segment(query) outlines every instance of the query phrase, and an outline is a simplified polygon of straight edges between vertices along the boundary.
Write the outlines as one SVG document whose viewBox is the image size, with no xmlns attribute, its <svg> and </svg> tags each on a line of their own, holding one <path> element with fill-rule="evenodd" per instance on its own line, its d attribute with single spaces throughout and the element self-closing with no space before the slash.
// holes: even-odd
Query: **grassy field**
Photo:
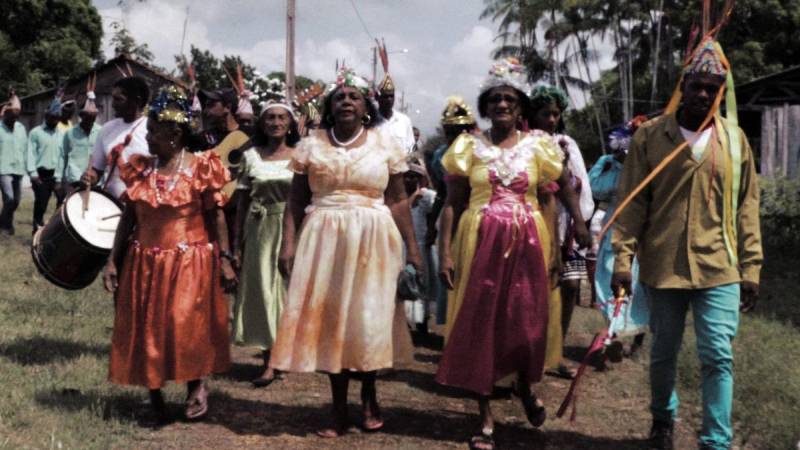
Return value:
<svg viewBox="0 0 800 450">
<path fill-rule="evenodd" d="M 231 372 L 212 380 L 211 412 L 205 423 L 178 422 L 156 432 L 138 427 L 137 419 L 145 407 L 143 390 L 117 387 L 106 382 L 107 358 L 112 322 L 112 300 L 98 285 L 74 293 L 54 287 L 37 274 L 29 256 L 30 202 L 28 198 L 17 215 L 17 237 L 0 237 L 0 401 L 0 448 L 75 449 L 136 448 L 401 448 L 465 448 L 464 440 L 476 430 L 475 404 L 437 386 L 431 378 L 439 358 L 435 342 L 423 342 L 416 351 L 414 366 L 378 383 L 388 427 L 378 435 L 354 433 L 331 442 L 315 438 L 312 431 L 326 423 L 329 401 L 326 377 L 317 374 L 293 375 L 265 390 L 253 390 L 247 381 L 259 372 L 255 351 L 237 348 Z M 794 298 L 800 289 L 799 263 L 782 259 L 779 264 L 769 264 L 764 282 L 764 299 L 759 314 L 744 317 L 736 343 L 736 396 L 737 446 L 742 449 L 792 449 L 800 436 L 800 340 L 798 306 Z M 499 398 L 495 407 L 498 418 L 497 440 L 500 448 L 597 449 L 642 449 L 649 426 L 646 351 L 638 360 L 628 360 L 603 373 L 590 372 L 582 386 L 577 423 L 551 418 L 541 431 L 529 428 L 515 399 Z M 699 374 L 690 326 L 681 359 L 681 392 L 683 403 L 678 431 L 678 448 L 692 448 L 699 423 Z M 602 322 L 597 313 L 587 308 L 578 308 L 570 340 L 571 353 L 576 359 Z M 562 380 L 547 376 L 538 389 L 552 414 L 569 386 Z M 170 384 L 167 397 L 177 414 L 183 399 L 183 388 Z M 351 389 L 351 404 L 357 404 L 357 389 Z"/>
</svg>

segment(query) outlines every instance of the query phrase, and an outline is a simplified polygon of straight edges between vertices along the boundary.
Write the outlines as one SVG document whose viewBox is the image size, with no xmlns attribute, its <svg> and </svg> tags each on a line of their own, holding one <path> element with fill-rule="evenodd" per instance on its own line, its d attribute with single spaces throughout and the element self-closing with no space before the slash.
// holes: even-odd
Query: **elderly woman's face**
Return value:
<svg viewBox="0 0 800 450">
<path fill-rule="evenodd" d="M 169 152 L 173 152 L 173 148 L 177 142 L 176 130 L 174 125 L 166 122 L 162 123 L 155 120 L 147 120 L 147 132 L 146 139 L 150 154 L 158 156 L 167 156 Z"/>
<path fill-rule="evenodd" d="M 487 97 L 486 110 L 488 117 L 494 126 L 499 125 L 515 125 L 518 121 L 522 112 L 522 107 L 521 100 L 517 91 L 513 88 L 505 86 L 492 88 Z"/>
<path fill-rule="evenodd" d="M 267 136 L 272 139 L 283 139 L 289 132 L 292 118 L 289 113 L 284 108 L 273 107 L 263 113 L 260 121 L 261 131 Z"/>
<path fill-rule="evenodd" d="M 349 87 L 340 87 L 333 95 L 331 103 L 333 117 L 336 123 L 347 123 L 360 122 L 365 115 L 367 107 L 365 98 L 361 91 L 355 88 Z"/>
</svg>

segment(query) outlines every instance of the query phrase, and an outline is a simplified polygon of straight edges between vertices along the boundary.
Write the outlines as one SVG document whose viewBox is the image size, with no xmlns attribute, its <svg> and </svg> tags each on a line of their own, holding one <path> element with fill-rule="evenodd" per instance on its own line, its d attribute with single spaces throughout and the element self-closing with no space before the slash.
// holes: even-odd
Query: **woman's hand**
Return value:
<svg viewBox="0 0 800 450">
<path fill-rule="evenodd" d="M 223 288 L 226 293 L 234 293 L 236 289 L 238 283 L 238 279 L 235 271 L 234 271 L 232 263 L 226 258 L 221 259 L 221 275 Z"/>
<path fill-rule="evenodd" d="M 279 257 L 278 265 L 279 271 L 283 277 L 287 280 L 290 278 L 293 266 L 293 262 L 295 254 L 294 244 L 289 244 L 284 240 L 281 246 Z"/>
<path fill-rule="evenodd" d="M 442 254 L 440 258 L 439 277 L 441 281 L 442 281 L 449 290 L 453 290 L 455 288 L 454 279 L 455 281 L 454 272 L 454 265 L 452 259 L 449 254 Z"/>
<path fill-rule="evenodd" d="M 232 265 L 237 274 L 241 272 L 242 264 L 242 251 L 241 246 L 237 246 L 232 263 Z"/>
<path fill-rule="evenodd" d="M 118 286 L 118 278 L 117 269 L 115 264 L 111 258 L 105 266 L 103 270 L 103 283 L 106 290 L 111 293 L 115 292 Z"/>
<path fill-rule="evenodd" d="M 590 233 L 584 222 L 575 221 L 575 239 L 581 249 L 588 248 L 592 247 L 592 238 Z"/>
<path fill-rule="evenodd" d="M 415 267 L 417 274 L 418 281 L 423 280 L 425 275 L 424 270 L 423 261 L 419 251 L 409 251 L 407 255 L 407 264 L 411 264 Z"/>
</svg>

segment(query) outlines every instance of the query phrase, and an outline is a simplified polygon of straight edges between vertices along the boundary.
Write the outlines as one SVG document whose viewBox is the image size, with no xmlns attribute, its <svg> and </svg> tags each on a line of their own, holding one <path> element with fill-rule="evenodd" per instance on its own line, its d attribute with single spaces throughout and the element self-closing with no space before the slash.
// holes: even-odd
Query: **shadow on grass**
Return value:
<svg viewBox="0 0 800 450">
<path fill-rule="evenodd" d="M 135 393 L 103 394 L 94 390 L 84 392 L 74 389 L 39 390 L 34 397 L 36 402 L 47 408 L 67 412 L 76 412 L 84 410 L 92 411 L 104 420 L 116 419 L 129 422 L 136 421 L 136 416 L 146 411 L 147 406 L 144 400 L 147 395 L 139 395 Z"/>
<path fill-rule="evenodd" d="M 8 343 L 0 343 L 0 356 L 22 365 L 41 365 L 59 361 L 74 359 L 86 354 L 94 356 L 103 356 L 108 354 L 108 345 L 97 345 L 38 335 L 29 337 L 19 337 Z"/>
<path fill-rule="evenodd" d="M 314 431 L 330 426 L 329 406 L 324 407 L 276 404 L 232 397 L 223 392 L 213 392 L 210 399 L 210 412 L 206 422 L 222 426 L 239 435 L 258 434 L 264 436 L 289 435 L 316 439 Z M 452 411 L 429 411 L 399 407 L 385 407 L 382 412 L 386 424 L 381 433 L 368 435 L 359 433 L 355 425 L 344 439 L 355 439 L 366 441 L 371 445 L 391 447 L 398 445 L 397 438 L 402 437 L 420 438 L 444 442 L 463 443 L 476 432 L 477 414 L 468 414 Z M 555 448 L 615 450 L 624 449 L 641 449 L 644 441 L 640 439 L 617 440 L 587 436 L 576 432 L 562 431 L 543 432 L 524 425 L 498 423 L 494 434 L 499 448 L 516 448 L 525 449 L 549 447 Z M 350 404 L 350 419 L 353 424 L 360 424 L 361 416 L 356 413 L 360 406 Z"/>
<path fill-rule="evenodd" d="M 250 382 L 261 375 L 264 371 L 263 364 L 249 363 L 232 362 L 228 371 L 220 374 L 216 374 L 215 377 L 221 379 L 237 382 Z"/>
</svg>

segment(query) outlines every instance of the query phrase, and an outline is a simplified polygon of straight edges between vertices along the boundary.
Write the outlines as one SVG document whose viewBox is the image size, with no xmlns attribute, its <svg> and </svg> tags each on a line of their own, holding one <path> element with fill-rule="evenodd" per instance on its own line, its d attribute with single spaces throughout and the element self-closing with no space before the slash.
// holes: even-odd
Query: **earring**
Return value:
<svg viewBox="0 0 800 450">
<path fill-rule="evenodd" d="M 335 122 L 332 115 L 326 115 L 325 118 L 325 122 L 330 125 L 334 125 L 335 123 Z"/>
<path fill-rule="evenodd" d="M 371 117 L 367 112 L 362 118 L 362 124 L 365 125 L 369 124 L 371 121 Z"/>
</svg>

